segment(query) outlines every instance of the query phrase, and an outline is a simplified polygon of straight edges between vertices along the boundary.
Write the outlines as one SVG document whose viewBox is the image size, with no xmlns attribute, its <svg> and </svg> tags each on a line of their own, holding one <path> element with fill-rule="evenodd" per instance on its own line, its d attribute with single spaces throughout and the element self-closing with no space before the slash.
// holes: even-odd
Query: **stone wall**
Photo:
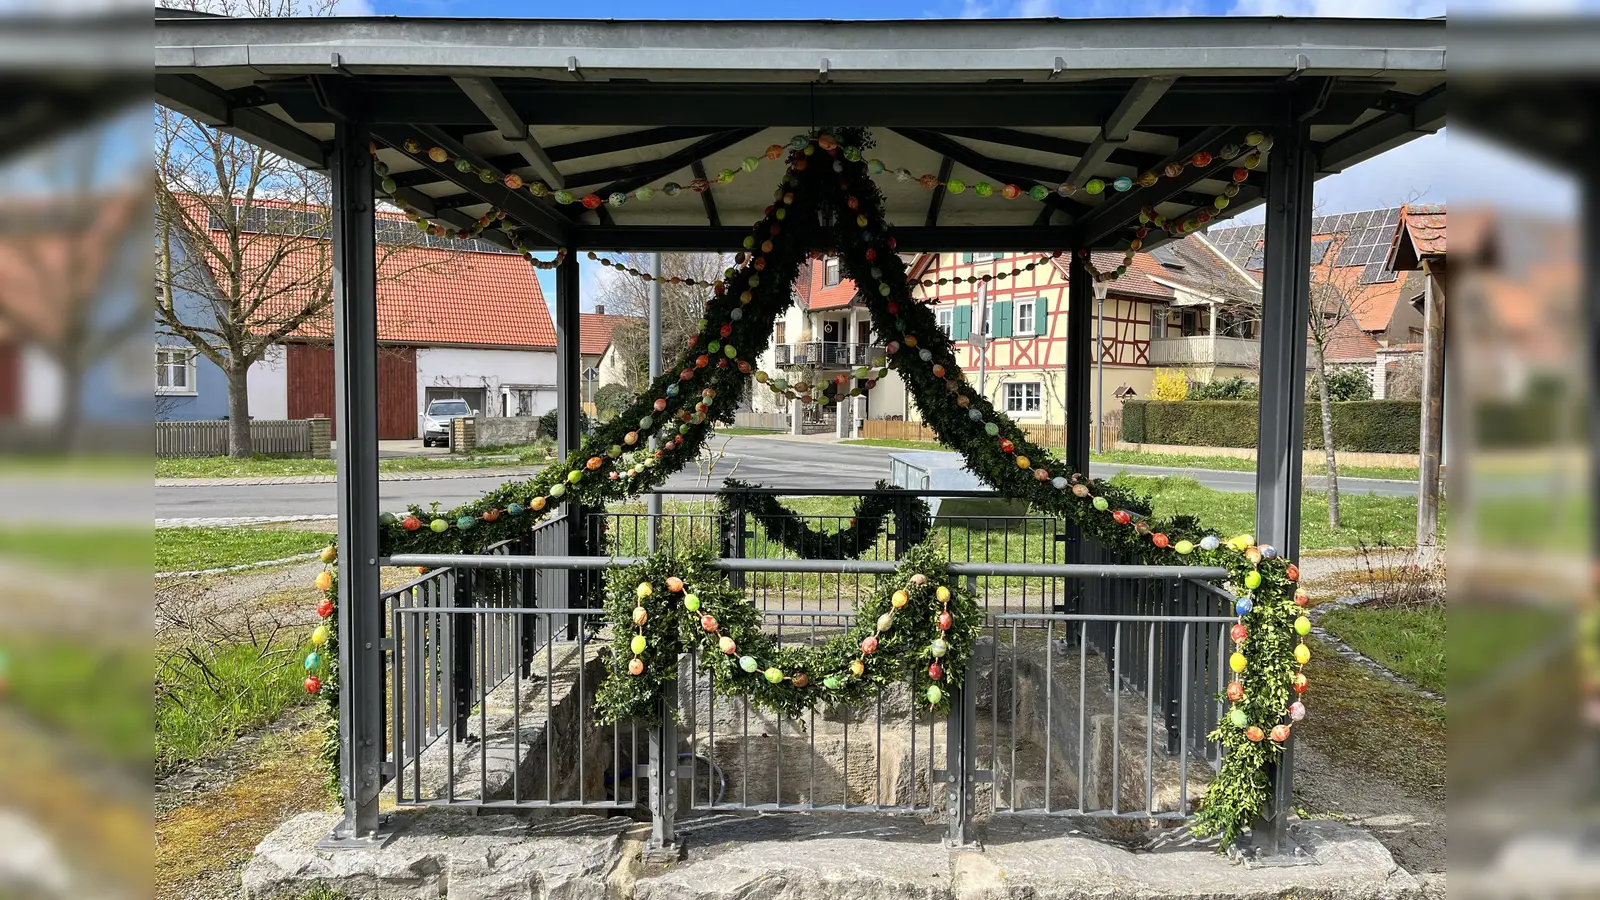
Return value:
<svg viewBox="0 0 1600 900">
<path fill-rule="evenodd" d="M 539 418 L 531 416 L 513 417 L 493 417 L 479 416 L 474 418 L 477 431 L 477 447 L 487 448 L 522 445 L 534 443 L 538 436 Z"/>
</svg>

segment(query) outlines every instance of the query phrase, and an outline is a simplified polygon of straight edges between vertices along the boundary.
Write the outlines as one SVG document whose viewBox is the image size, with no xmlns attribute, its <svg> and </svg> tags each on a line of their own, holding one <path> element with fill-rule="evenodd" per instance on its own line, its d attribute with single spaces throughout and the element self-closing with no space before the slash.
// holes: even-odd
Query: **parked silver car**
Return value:
<svg viewBox="0 0 1600 900">
<path fill-rule="evenodd" d="M 423 420 L 423 447 L 436 445 L 449 447 L 451 419 L 477 414 L 469 406 L 467 401 L 459 399 L 432 400 L 428 405 Z"/>
</svg>

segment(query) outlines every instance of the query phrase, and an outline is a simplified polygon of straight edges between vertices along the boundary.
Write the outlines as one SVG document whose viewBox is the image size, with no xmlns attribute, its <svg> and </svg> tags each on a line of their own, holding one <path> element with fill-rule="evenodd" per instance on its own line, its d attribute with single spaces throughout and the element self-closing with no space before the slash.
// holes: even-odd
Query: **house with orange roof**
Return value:
<svg viewBox="0 0 1600 900">
<path fill-rule="evenodd" d="M 387 440 L 423 438 L 425 442 L 443 442 L 444 436 L 424 428 L 430 407 L 452 405 L 494 416 L 536 416 L 556 406 L 555 331 L 535 272 L 526 259 L 483 241 L 416 235 L 398 236 L 404 218 L 379 216 L 378 239 L 396 242 L 381 249 L 377 288 L 379 437 Z M 249 408 L 252 419 L 332 418 L 335 404 L 331 312 L 325 311 L 300 324 L 248 371 Z M 175 422 L 225 418 L 229 412 L 223 371 L 181 340 L 158 329 L 156 353 L 158 418 Z M 297 292 L 323 289 L 321 249 L 305 228 L 275 230 L 275 214 L 247 220 L 248 250 L 278 292 L 275 303 L 287 310 L 306 306 Z M 184 322 L 203 327 L 216 321 L 203 281 L 178 292 L 173 302 Z M 276 318 L 269 308 L 251 329 L 267 329 Z M 201 277 L 225 277 L 213 264 L 199 271 Z M 173 255 L 206 256 L 180 245 Z M 285 254 L 282 243 L 304 244 Z"/>
<path fill-rule="evenodd" d="M 603 303 L 597 303 L 594 312 L 580 314 L 579 338 L 581 365 L 586 379 L 585 404 L 592 407 L 592 391 L 609 384 L 631 384 L 634 374 L 626 371 L 627 364 L 619 350 L 619 342 L 629 341 L 648 342 L 647 322 L 644 317 L 609 313 Z M 593 416 L 596 410 L 589 408 L 588 413 Z"/>
</svg>

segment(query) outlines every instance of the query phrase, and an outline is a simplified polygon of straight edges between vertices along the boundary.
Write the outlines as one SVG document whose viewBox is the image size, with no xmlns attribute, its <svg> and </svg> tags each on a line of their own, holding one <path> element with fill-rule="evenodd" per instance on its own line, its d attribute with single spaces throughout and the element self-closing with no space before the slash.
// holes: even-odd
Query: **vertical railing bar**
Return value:
<svg viewBox="0 0 1600 900">
<path fill-rule="evenodd" d="M 454 749 L 456 740 L 455 719 L 455 684 L 456 676 L 454 660 L 455 636 L 455 614 L 442 614 L 441 618 L 448 632 L 448 645 L 451 649 L 451 658 L 448 664 L 443 667 L 446 674 L 447 695 L 451 706 L 449 723 L 442 723 L 447 750 L 447 799 L 452 803 L 456 800 L 455 779 L 455 760 Z"/>
<path fill-rule="evenodd" d="M 1079 678 L 1080 683 L 1079 710 L 1078 785 L 1079 802 L 1077 811 L 1085 813 L 1088 809 L 1086 798 L 1086 753 L 1087 749 L 1086 718 L 1087 695 L 1086 691 L 1088 634 L 1090 623 L 1087 619 L 1081 623 L 1080 643 Z"/>
<path fill-rule="evenodd" d="M 585 730 L 581 709 L 581 705 L 585 696 L 585 683 L 587 619 L 581 619 L 577 629 L 578 646 L 577 651 L 577 681 L 578 689 L 577 698 L 580 705 L 579 724 L 576 729 L 578 741 L 578 802 L 583 803 L 586 798 L 586 763 Z M 671 762 L 675 764 L 675 757 Z"/>
<path fill-rule="evenodd" d="M 409 722 L 409 717 L 405 715 L 404 708 L 407 696 L 404 670 L 408 657 L 403 651 L 405 630 L 402 624 L 403 619 L 401 600 L 397 595 L 391 613 L 391 631 L 394 649 L 390 656 L 390 666 L 393 672 L 393 700 L 391 704 L 391 720 L 393 756 L 393 775 L 396 788 L 396 804 L 402 803 L 404 798 L 404 778 L 406 746 L 404 739 L 404 728 Z"/>
<path fill-rule="evenodd" d="M 1054 640 L 1053 636 L 1054 620 L 1047 620 L 1045 681 L 1046 687 L 1045 777 L 1045 810 L 1048 814 L 1052 810 L 1051 799 L 1053 776 L 1053 699 L 1054 673 L 1053 654 Z"/>
<path fill-rule="evenodd" d="M 1147 812 L 1154 814 L 1154 691 L 1147 691 Z M 1154 619 L 1147 623 L 1147 682 L 1154 684 L 1154 673 L 1156 660 L 1155 647 L 1156 628 L 1158 624 Z"/>
<path fill-rule="evenodd" d="M 521 686 L 522 674 L 522 639 L 526 626 L 526 615 L 517 614 L 515 618 L 515 636 L 513 640 L 515 659 L 511 667 L 511 675 L 513 683 L 512 702 L 513 719 L 512 780 L 513 791 L 512 798 L 513 803 L 520 803 L 520 772 L 521 764 L 520 745 L 521 729 L 520 712 L 522 704 Z M 532 574 L 525 571 L 522 577 L 527 577 Z M 522 588 L 519 581 L 519 593 Z"/>
<path fill-rule="evenodd" d="M 882 709 L 882 695 L 880 691 L 875 698 L 875 747 L 874 751 L 875 759 L 874 804 L 878 809 L 882 807 Z M 915 702 L 913 698 L 912 704 L 913 714 L 915 709 Z"/>
<path fill-rule="evenodd" d="M 1113 750 L 1111 764 L 1112 794 L 1111 811 L 1114 816 L 1120 813 L 1120 698 L 1121 692 L 1120 681 L 1123 658 L 1121 646 L 1121 621 L 1112 622 L 1113 628 L 1113 676 L 1111 684 L 1113 704 L 1112 727 Z"/>
<path fill-rule="evenodd" d="M 555 639 L 554 631 L 556 626 L 553 616 L 548 621 L 549 639 L 546 643 L 547 657 L 547 669 L 545 679 L 545 689 L 547 705 L 546 717 L 544 727 L 546 738 L 546 802 L 554 802 L 553 749 L 553 693 L 555 668 L 553 658 Z"/>
<path fill-rule="evenodd" d="M 1011 627 L 1011 645 L 1012 667 L 1010 692 L 1011 698 L 1011 725 L 1009 742 L 1011 746 L 1011 761 L 1009 778 L 1010 788 L 1010 810 L 1015 811 L 1018 805 L 1017 756 L 1019 739 L 1018 712 L 1018 662 L 1020 655 L 1018 642 L 1019 636 L 1017 620 L 1013 620 Z"/>
<path fill-rule="evenodd" d="M 487 648 L 489 640 L 488 613 L 474 614 L 478 653 L 479 671 L 479 683 L 477 690 L 479 696 L 480 724 L 479 744 L 480 762 L 480 784 L 479 803 L 488 802 L 487 785 L 487 738 L 488 734 L 487 721 L 487 673 L 488 659 Z"/>
<path fill-rule="evenodd" d="M 742 778 L 742 805 L 748 807 L 749 803 L 748 799 L 749 777 L 750 768 L 749 763 L 749 721 L 750 705 L 748 701 L 741 699 L 743 739 L 742 744 L 742 764 L 741 769 L 744 774 Z"/>
<path fill-rule="evenodd" d="M 1187 783 L 1189 748 L 1190 742 L 1186 737 L 1181 743 L 1179 761 L 1180 765 L 1179 780 L 1180 795 L 1178 811 L 1182 814 L 1188 814 Z M 1185 622 L 1183 626 L 1183 642 L 1181 660 L 1181 677 L 1187 684 L 1190 663 L 1189 642 L 1192 623 Z M 1188 722 L 1188 695 L 1185 691 L 1180 707 L 1181 728 L 1186 734 Z"/>
</svg>

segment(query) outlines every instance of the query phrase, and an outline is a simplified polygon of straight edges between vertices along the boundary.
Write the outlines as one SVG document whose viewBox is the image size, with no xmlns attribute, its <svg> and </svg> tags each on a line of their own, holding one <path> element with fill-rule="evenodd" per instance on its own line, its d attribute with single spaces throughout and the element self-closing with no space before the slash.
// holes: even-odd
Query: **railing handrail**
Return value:
<svg viewBox="0 0 1600 900">
<path fill-rule="evenodd" d="M 1223 567 L 1103 564 L 967 562 L 950 562 L 947 567 L 952 576 L 1100 577 L 1105 578 L 1171 578 L 1177 580 L 1195 580 L 1226 577 L 1229 572 Z M 434 554 L 400 554 L 382 559 L 383 565 L 476 568 L 584 570 L 631 566 L 643 561 L 645 557 Z M 893 574 L 900 565 L 894 560 L 806 559 L 739 559 L 724 558 L 711 561 L 711 566 L 724 572 L 843 574 Z"/>
<path fill-rule="evenodd" d="M 835 489 L 821 488 L 789 489 L 754 486 L 747 488 L 730 489 L 706 488 L 653 488 L 640 494 L 711 496 L 724 494 L 796 497 L 869 496 L 886 497 L 929 497 L 975 499 L 1009 499 L 999 492 L 987 490 L 919 489 L 908 488 L 887 490 L 869 489 Z M 976 518 L 1002 518 L 984 516 Z"/>
</svg>

